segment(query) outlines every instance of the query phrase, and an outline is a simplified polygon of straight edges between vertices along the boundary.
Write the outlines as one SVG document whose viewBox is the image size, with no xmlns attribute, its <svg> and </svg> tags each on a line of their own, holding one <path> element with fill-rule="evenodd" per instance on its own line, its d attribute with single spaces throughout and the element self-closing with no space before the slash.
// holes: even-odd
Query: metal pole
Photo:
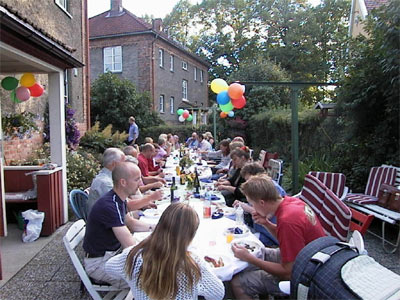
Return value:
<svg viewBox="0 0 400 300">
<path fill-rule="evenodd" d="M 213 114 L 213 134 L 215 142 L 215 145 L 218 141 L 217 132 L 216 130 L 217 128 L 216 119 L 216 105 L 214 105 L 212 106 Z"/>
<path fill-rule="evenodd" d="M 297 193 L 298 189 L 299 162 L 299 142 L 298 119 L 298 91 L 299 87 L 294 85 L 291 89 L 291 129 L 292 151 L 292 192 L 293 194 Z"/>
</svg>

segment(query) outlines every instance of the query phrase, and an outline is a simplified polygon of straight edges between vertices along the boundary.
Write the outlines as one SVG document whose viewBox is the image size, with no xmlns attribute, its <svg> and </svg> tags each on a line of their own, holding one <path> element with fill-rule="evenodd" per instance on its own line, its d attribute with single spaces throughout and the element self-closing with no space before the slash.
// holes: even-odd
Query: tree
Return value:
<svg viewBox="0 0 400 300">
<path fill-rule="evenodd" d="M 163 122 L 151 108 L 151 100 L 148 92 L 141 93 L 137 91 L 135 85 L 129 80 L 120 78 L 116 75 L 109 72 L 99 76 L 92 84 L 91 93 L 91 119 L 93 124 L 98 120 L 102 129 L 109 124 L 113 124 L 113 129 L 121 131 L 127 130 L 129 116 L 135 116 L 136 122 L 140 127 L 154 126 Z"/>
</svg>

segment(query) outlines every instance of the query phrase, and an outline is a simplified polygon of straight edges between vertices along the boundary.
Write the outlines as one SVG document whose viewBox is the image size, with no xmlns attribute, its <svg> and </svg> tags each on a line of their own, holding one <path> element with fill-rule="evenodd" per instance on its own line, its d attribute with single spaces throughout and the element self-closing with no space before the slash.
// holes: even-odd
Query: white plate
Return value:
<svg viewBox="0 0 400 300">
<path fill-rule="evenodd" d="M 223 210 L 225 216 L 230 216 L 235 215 L 236 210 L 234 209 L 236 208 L 229 207 L 225 207 L 221 209 Z"/>
<path fill-rule="evenodd" d="M 248 249 L 249 252 L 255 255 L 261 252 L 261 245 L 258 243 L 252 240 L 243 239 L 239 239 L 237 240 L 233 240 L 232 243 L 242 246 Z"/>
<path fill-rule="evenodd" d="M 226 229 L 225 228 L 224 235 L 231 233 L 232 233 L 234 238 L 240 238 L 248 235 L 249 234 L 249 230 L 247 226 L 243 225 L 238 225 L 230 227 Z M 241 228 L 243 232 L 241 234 L 237 234 L 233 233 L 233 231 L 236 227 Z"/>
<path fill-rule="evenodd" d="M 148 209 L 144 211 L 143 212 L 144 216 L 150 218 L 160 218 L 162 213 L 160 210 L 156 209 Z"/>
</svg>

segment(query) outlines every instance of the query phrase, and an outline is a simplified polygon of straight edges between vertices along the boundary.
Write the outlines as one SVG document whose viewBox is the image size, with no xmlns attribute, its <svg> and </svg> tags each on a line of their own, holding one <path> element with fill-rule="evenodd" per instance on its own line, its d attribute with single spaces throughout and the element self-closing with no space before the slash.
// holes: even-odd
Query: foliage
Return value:
<svg viewBox="0 0 400 300">
<path fill-rule="evenodd" d="M 121 133 L 118 131 L 112 133 L 112 125 L 110 124 L 100 131 L 100 125 L 97 121 L 93 127 L 90 130 L 86 131 L 85 135 L 81 138 L 80 143 L 80 147 L 82 147 L 93 153 L 99 154 L 104 152 L 104 150 L 110 147 L 121 147 L 125 146 L 124 141 L 127 139 L 128 135 L 126 132 Z"/>
<path fill-rule="evenodd" d="M 362 190 L 365 185 L 369 171 L 372 166 L 378 166 L 384 163 L 400 165 L 399 141 L 400 89 L 400 6 L 394 1 L 386 7 L 374 12 L 367 22 L 366 27 L 369 37 L 359 37 L 353 43 L 351 49 L 351 58 L 348 62 L 348 73 L 342 80 L 337 96 L 338 110 L 341 116 L 339 122 L 343 127 L 341 143 L 337 147 L 336 156 L 342 158 L 335 167 L 340 170 L 346 170 L 348 180 L 353 183 L 357 190 Z"/>
<path fill-rule="evenodd" d="M 76 121 L 74 117 L 75 111 L 72 107 L 71 105 L 67 104 L 65 107 L 65 122 L 66 138 L 66 142 L 67 146 L 71 149 L 75 149 L 79 143 L 80 136 L 80 132 L 76 123 Z"/>
<path fill-rule="evenodd" d="M 139 128 L 145 128 L 157 124 L 162 124 L 163 122 L 151 108 L 151 100 L 148 92 L 141 93 L 137 91 L 135 85 L 130 81 L 126 79 L 122 79 L 116 75 L 109 72 L 99 76 L 93 83 L 91 89 L 91 117 L 93 122 L 98 121 L 101 128 L 105 128 L 112 121 L 113 128 L 121 132 L 128 129 L 128 120 L 130 116 L 134 116 Z"/>
<path fill-rule="evenodd" d="M 90 186 L 93 179 L 96 176 L 100 169 L 100 164 L 98 160 L 91 154 L 81 150 L 76 151 L 67 151 L 67 188 L 69 192 L 73 189 L 79 189 L 83 190 Z"/>
<path fill-rule="evenodd" d="M 38 131 L 38 128 L 35 121 L 37 117 L 33 113 L 24 111 L 20 114 L 16 113 L 17 114 L 9 114 L 2 117 L 2 128 L 5 138 L 17 137 L 21 139 L 25 137 L 31 138 L 33 132 Z"/>
<path fill-rule="evenodd" d="M 14 166 L 38 166 L 50 163 L 50 144 L 48 143 L 44 143 L 41 148 L 35 150 L 32 155 L 24 160 L 13 160 L 9 162 L 9 165 Z"/>
</svg>

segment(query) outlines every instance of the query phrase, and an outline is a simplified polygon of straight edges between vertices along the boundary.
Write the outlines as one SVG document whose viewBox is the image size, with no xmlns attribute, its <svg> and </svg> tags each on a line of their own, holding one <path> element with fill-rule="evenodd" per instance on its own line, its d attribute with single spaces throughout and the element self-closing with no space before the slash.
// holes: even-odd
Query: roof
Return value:
<svg viewBox="0 0 400 300">
<path fill-rule="evenodd" d="M 192 53 L 182 45 L 170 39 L 166 33 L 162 31 L 155 30 L 153 26 L 124 8 L 122 11 L 116 14 L 109 10 L 96 16 L 89 18 L 89 40 L 111 37 L 132 35 L 145 34 L 151 34 L 185 53 L 189 56 L 206 66 L 209 67 L 209 63 L 204 60 L 200 57 Z"/>
<path fill-rule="evenodd" d="M 366 8 L 367 8 L 368 12 L 369 12 L 374 9 L 381 7 L 382 5 L 386 5 L 389 4 L 389 0 L 364 0 Z"/>
</svg>

